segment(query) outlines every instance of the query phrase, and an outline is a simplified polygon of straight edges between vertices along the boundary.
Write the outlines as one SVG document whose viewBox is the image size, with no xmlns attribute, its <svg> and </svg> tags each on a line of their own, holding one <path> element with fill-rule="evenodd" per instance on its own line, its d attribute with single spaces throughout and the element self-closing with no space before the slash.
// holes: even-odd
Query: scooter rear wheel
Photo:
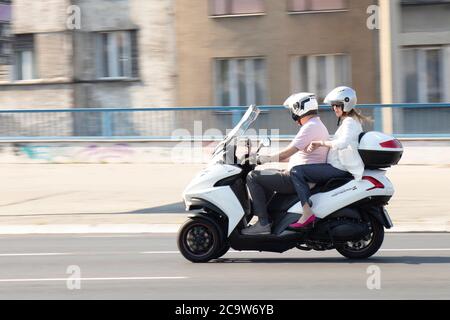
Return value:
<svg viewBox="0 0 450 320">
<path fill-rule="evenodd" d="M 178 248 L 182 255 L 188 260 L 195 263 L 204 263 L 216 258 L 220 254 L 223 249 L 223 236 L 221 230 L 213 223 L 206 219 L 197 217 L 193 218 L 190 218 L 180 229 L 177 240 Z"/>
<path fill-rule="evenodd" d="M 384 238 L 384 229 L 383 225 L 378 222 L 373 216 L 369 218 L 372 230 L 371 234 L 365 239 L 362 239 L 359 241 L 348 242 L 344 244 L 337 246 L 336 249 L 340 254 L 347 258 L 352 259 L 366 259 L 370 257 L 376 253 L 382 245 Z"/>
</svg>

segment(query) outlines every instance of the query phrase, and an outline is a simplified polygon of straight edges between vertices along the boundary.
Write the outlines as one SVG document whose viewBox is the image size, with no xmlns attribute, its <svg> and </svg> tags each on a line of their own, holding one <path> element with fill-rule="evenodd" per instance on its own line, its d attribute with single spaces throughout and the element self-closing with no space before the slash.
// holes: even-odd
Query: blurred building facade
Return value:
<svg viewBox="0 0 450 320">
<path fill-rule="evenodd" d="M 317 93 L 322 99 L 328 91 L 339 85 L 352 85 L 358 90 L 361 101 L 368 103 L 379 101 L 378 72 L 378 32 L 367 29 L 367 8 L 378 2 L 371 0 L 337 0 L 317 1 L 295 0 L 210 0 L 206 1 L 176 1 L 177 52 L 178 62 L 178 97 L 179 105 L 218 105 L 281 104 L 290 93 L 297 91 L 308 91 Z"/>
<path fill-rule="evenodd" d="M 393 75 L 395 82 L 402 84 L 393 88 L 393 102 L 420 103 L 450 102 L 450 1 L 446 0 L 437 1 L 421 0 L 395 0 L 391 2 L 393 24 L 391 30 L 392 36 L 392 48 L 394 59 Z"/>
<path fill-rule="evenodd" d="M 381 103 L 441 103 L 450 102 L 450 0 L 379 0 L 380 6 L 380 75 Z M 409 134 L 417 132 L 419 127 L 421 132 L 432 133 L 442 132 L 443 128 L 448 128 L 448 110 L 429 107 L 424 109 L 384 110 L 383 123 L 392 125 L 385 126 L 385 131 Z"/>
<path fill-rule="evenodd" d="M 143 0 L 41 0 L 37 1 L 25 0 L 13 0 L 11 25 L 14 44 L 7 72 L 3 72 L 0 79 L 0 104 L 2 109 L 27 108 L 73 108 L 108 107 L 119 108 L 161 106 L 172 106 L 175 102 L 175 87 L 174 22 L 173 1 Z"/>
<path fill-rule="evenodd" d="M 280 104 L 292 91 L 315 91 L 322 99 L 328 90 L 338 85 L 353 85 L 358 91 L 362 101 L 375 102 L 379 100 L 378 73 L 377 33 L 366 28 L 367 8 L 376 0 L 329 0 L 325 1 L 295 0 L 207 0 L 184 1 L 130 0 L 45 0 L 39 1 L 13 0 L 12 30 L 14 41 L 11 63 L 0 79 L 0 104 L 2 108 L 140 107 L 156 106 L 247 105 L 251 103 L 264 104 Z M 81 10 L 81 28 L 70 29 L 72 9 L 74 5 Z"/>
<path fill-rule="evenodd" d="M 185 1 L 129 0 L 12 0 L 0 0 L 0 108 L 34 108 L 188 106 L 217 105 L 280 104 L 286 96 L 295 91 L 312 91 L 321 98 L 336 85 L 351 85 L 358 91 L 361 102 L 450 102 L 450 1 L 408 0 L 206 0 Z M 382 30 L 368 28 L 369 8 L 374 5 L 380 6 Z M 73 6 L 79 9 L 80 19 L 78 27 L 71 26 L 77 13 Z"/>
<path fill-rule="evenodd" d="M 292 92 L 303 91 L 315 92 L 321 100 L 329 90 L 342 84 L 356 88 L 360 103 L 450 102 L 450 0 L 195 0 L 189 1 L 163 0 L 0 0 L 0 109 L 43 108 L 117 108 L 195 106 L 280 105 Z M 383 109 L 383 131 L 393 132 L 393 124 L 400 128 L 404 122 L 421 121 L 421 111 L 396 111 Z M 173 128 L 184 127 L 198 118 L 196 113 L 161 114 L 148 121 L 165 126 L 164 133 Z M 215 128 L 230 127 L 233 115 L 216 113 L 209 119 Z M 129 121 L 133 121 L 135 129 L 139 127 L 139 118 L 124 116 L 120 120 L 124 129 Z M 74 129 L 89 119 L 74 117 Z M 430 128 L 424 128 L 424 132 L 433 132 L 434 121 L 430 121 Z M 436 120 L 445 119 L 436 111 Z M 96 119 L 92 127 L 104 120 Z"/>
</svg>

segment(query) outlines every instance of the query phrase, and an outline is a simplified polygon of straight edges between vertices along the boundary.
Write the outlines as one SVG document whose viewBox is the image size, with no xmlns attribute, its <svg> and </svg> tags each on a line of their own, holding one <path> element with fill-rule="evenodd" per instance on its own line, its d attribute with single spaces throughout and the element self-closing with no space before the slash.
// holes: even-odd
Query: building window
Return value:
<svg viewBox="0 0 450 320">
<path fill-rule="evenodd" d="M 11 1 L 0 1 L 0 21 L 10 22 L 11 20 Z"/>
<path fill-rule="evenodd" d="M 209 0 L 210 8 L 210 14 L 214 16 L 227 15 L 251 14 L 264 13 L 264 5 L 263 0 Z"/>
<path fill-rule="evenodd" d="M 234 59 L 215 59 L 215 101 L 216 105 L 225 106 L 246 106 L 252 104 L 256 104 L 261 105 L 266 103 L 266 63 L 264 58 L 238 58 Z"/>
<path fill-rule="evenodd" d="M 341 54 L 335 54 L 331 55 L 296 56 L 291 59 L 291 76 L 292 92 L 303 92 L 308 91 L 316 94 L 319 100 L 323 100 L 329 91 L 338 86 L 351 86 L 351 64 L 349 55 Z"/>
<path fill-rule="evenodd" d="M 9 23 L 4 23 L 0 22 L 0 38 L 4 38 L 2 39 L 9 38 L 11 36 L 11 32 Z"/>
<path fill-rule="evenodd" d="M 0 22 L 0 60 L 4 57 L 10 56 L 12 52 L 11 51 L 11 39 L 10 28 L 9 24 L 4 24 Z M 0 64 L 2 64 L 1 60 Z"/>
<path fill-rule="evenodd" d="M 443 52 L 442 48 L 408 48 L 403 50 L 402 54 L 403 68 L 404 98 L 404 102 L 409 103 L 430 103 L 443 102 L 444 98 L 444 69 Z"/>
<path fill-rule="evenodd" d="M 326 11 L 343 10 L 347 8 L 346 0 L 319 0 L 321 1 L 315 0 L 288 0 L 288 12 L 297 12 L 320 11 Z"/>
<path fill-rule="evenodd" d="M 0 61 L 3 57 L 6 61 L 11 54 L 11 45 L 9 42 L 5 41 L 0 41 Z M 0 62 L 1 65 L 3 63 L 1 62 Z"/>
<path fill-rule="evenodd" d="M 25 34 L 27 35 L 16 35 L 14 41 L 14 80 L 30 80 L 36 78 L 35 67 L 34 39 L 33 35 Z"/>
<path fill-rule="evenodd" d="M 137 48 L 136 31 L 117 31 L 113 32 L 101 32 L 96 35 L 96 62 L 97 78 L 129 78 L 138 76 L 137 65 Z"/>
</svg>

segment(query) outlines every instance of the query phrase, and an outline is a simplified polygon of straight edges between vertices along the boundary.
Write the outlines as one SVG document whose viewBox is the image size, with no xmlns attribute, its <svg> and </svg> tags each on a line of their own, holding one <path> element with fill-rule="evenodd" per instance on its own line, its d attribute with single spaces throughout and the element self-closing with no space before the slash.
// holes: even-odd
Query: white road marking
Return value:
<svg viewBox="0 0 450 320">
<path fill-rule="evenodd" d="M 116 281 L 127 280 L 125 281 L 132 280 L 173 280 L 188 279 L 188 277 L 108 277 L 106 278 L 50 278 L 42 278 L 20 279 L 0 279 L 0 283 L 3 282 L 40 282 L 63 281 L 69 281 L 67 280 L 74 281 Z"/>
<path fill-rule="evenodd" d="M 73 239 L 84 238 L 125 238 L 141 238 L 144 236 L 141 234 L 130 234 L 126 235 L 115 234 L 111 235 L 85 235 L 87 236 L 79 235 L 74 236 L 70 237 Z"/>
<path fill-rule="evenodd" d="M 72 255 L 72 253 L 6 253 L 4 254 L 0 254 L 0 257 L 7 257 L 24 256 L 57 256 L 68 255 Z"/>
<path fill-rule="evenodd" d="M 144 252 L 140 252 L 139 254 L 177 254 L 181 252 L 178 251 L 148 251 Z"/>
</svg>

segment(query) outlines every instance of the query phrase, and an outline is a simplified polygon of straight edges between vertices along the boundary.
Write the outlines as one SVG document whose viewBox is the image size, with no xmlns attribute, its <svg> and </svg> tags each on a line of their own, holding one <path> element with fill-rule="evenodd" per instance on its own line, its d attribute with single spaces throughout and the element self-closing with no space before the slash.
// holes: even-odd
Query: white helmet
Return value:
<svg viewBox="0 0 450 320">
<path fill-rule="evenodd" d="M 327 105 L 339 104 L 343 105 L 343 112 L 349 112 L 354 109 L 354 108 L 357 103 L 357 96 L 355 90 L 349 87 L 342 86 L 337 88 L 336 88 L 329 93 L 326 97 L 324 101 Z"/>
<path fill-rule="evenodd" d="M 311 111 L 320 109 L 315 95 L 316 94 L 310 93 L 306 93 L 302 92 L 302 93 L 293 94 L 284 102 L 284 106 L 290 110 L 292 114 L 294 121 L 297 121 Z"/>
</svg>

